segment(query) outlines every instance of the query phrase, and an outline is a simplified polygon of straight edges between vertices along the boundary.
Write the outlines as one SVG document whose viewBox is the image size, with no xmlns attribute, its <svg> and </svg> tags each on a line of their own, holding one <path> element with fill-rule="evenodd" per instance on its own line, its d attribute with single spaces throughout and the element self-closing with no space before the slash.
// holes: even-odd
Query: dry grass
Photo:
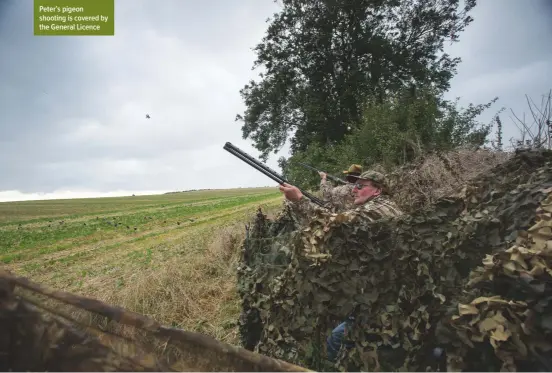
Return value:
<svg viewBox="0 0 552 373">
<path fill-rule="evenodd" d="M 401 207 L 405 211 L 410 212 L 427 207 L 439 198 L 450 194 L 457 190 L 469 180 L 480 174 L 488 171 L 499 164 L 505 161 L 510 157 L 510 153 L 480 149 L 480 150 L 459 149 L 448 153 L 427 155 L 419 161 L 389 172 L 388 175 L 393 192 L 393 198 Z"/>
<path fill-rule="evenodd" d="M 174 258 L 164 264 L 162 270 L 138 276 L 122 290 L 103 298 L 108 302 L 151 317 L 162 324 L 207 334 L 219 340 L 235 345 L 239 344 L 236 324 L 239 313 L 239 301 L 236 288 L 236 268 L 244 235 L 243 223 L 221 228 L 206 248 L 184 258 Z M 132 329 L 117 330 L 129 337 L 140 338 Z"/>
<path fill-rule="evenodd" d="M 240 345 L 237 325 L 240 309 L 240 301 L 237 291 L 236 271 L 243 241 L 245 237 L 244 221 L 242 219 L 216 229 L 205 241 L 200 239 L 197 247 L 184 256 L 171 258 L 165 262 L 161 268 L 137 270 L 125 285 L 115 292 L 108 286 L 94 291 L 93 297 L 109 304 L 148 316 L 163 325 L 206 334 L 220 341 L 235 345 Z M 155 351 L 164 358 L 173 358 L 181 356 L 182 352 L 136 328 L 112 322 L 103 317 L 75 307 L 63 304 L 53 299 L 27 294 L 27 297 L 62 314 L 66 314 L 77 321 L 133 340 L 150 351 Z M 122 340 L 103 333 L 98 334 L 92 329 L 88 329 L 94 334 L 99 336 L 104 342 L 116 349 L 130 347 Z M 276 206 L 269 206 L 267 210 L 274 210 Z"/>
<path fill-rule="evenodd" d="M 60 205 L 65 223 L 49 227 L 49 216 L 37 221 L 33 211 L 29 206 L 28 220 L 6 221 L 0 229 L 13 235 L 13 245 L 3 237 L 7 255 L 13 254 L 14 260 L 0 265 L 16 274 L 58 290 L 62 290 L 89 297 L 151 317 L 161 324 L 206 334 L 226 343 L 239 345 L 237 322 L 241 310 L 237 289 L 236 269 L 245 232 L 244 224 L 250 220 L 259 206 L 266 212 L 280 210 L 282 198 L 275 188 L 266 188 L 257 192 L 248 190 L 209 195 L 201 194 L 193 201 L 171 195 L 156 198 L 149 203 L 124 206 L 105 204 L 105 211 L 132 226 L 138 226 L 137 231 L 116 227 L 95 217 L 102 214 L 79 214 L 84 204 L 91 201 L 50 201 L 51 205 Z M 122 326 L 90 312 L 39 296 L 40 303 L 56 311 L 70 315 L 81 322 L 133 338 L 140 342 L 153 342 L 152 347 L 163 348 L 161 340 L 152 340 L 136 329 Z M 17 245 L 24 237 L 26 246 Z M 54 208 L 44 203 L 46 210 Z"/>
<path fill-rule="evenodd" d="M 81 268 L 101 270 L 104 265 L 109 262 L 122 267 L 125 281 L 121 286 L 114 287 L 112 275 L 94 276 L 77 291 L 70 289 L 74 286 L 70 283 L 60 289 L 92 297 L 112 305 L 145 315 L 164 325 L 202 333 L 232 345 L 240 345 L 237 323 L 240 311 L 240 301 L 237 291 L 236 269 L 245 235 L 244 224 L 250 221 L 256 208 L 261 206 L 268 215 L 275 214 L 281 207 L 281 201 L 271 199 L 264 203 L 235 209 L 226 219 L 217 219 L 209 224 L 182 232 L 162 237 L 156 237 L 130 245 L 143 249 L 151 247 L 151 257 L 147 265 L 139 260 L 129 260 L 128 251 L 134 248 L 128 245 L 118 246 L 111 251 L 84 261 L 84 268 L 75 263 L 70 267 L 65 268 L 65 272 L 80 272 Z M 144 349 L 172 362 L 183 359 L 191 364 L 186 370 L 196 370 L 195 361 L 197 353 L 179 349 L 166 340 L 158 338 L 135 328 L 119 324 L 77 307 L 67 305 L 49 298 L 30 296 L 53 312 L 69 315 L 79 323 L 93 326 L 87 330 L 124 355 L 139 353 Z M 105 333 L 98 333 L 97 328 L 128 338 L 138 343 L 129 343 Z M 119 258 L 105 254 L 122 254 Z M 97 280 L 96 286 L 92 286 L 91 280 Z"/>
</svg>

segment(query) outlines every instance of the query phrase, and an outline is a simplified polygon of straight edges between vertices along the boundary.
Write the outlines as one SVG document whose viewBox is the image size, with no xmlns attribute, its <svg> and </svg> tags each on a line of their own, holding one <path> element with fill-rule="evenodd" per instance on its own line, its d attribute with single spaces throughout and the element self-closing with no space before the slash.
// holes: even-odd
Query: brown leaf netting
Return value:
<svg viewBox="0 0 552 373">
<path fill-rule="evenodd" d="M 489 370 L 514 371 L 519 370 L 529 370 L 552 371 L 552 269 L 552 188 L 547 190 L 548 196 L 540 205 L 537 211 L 536 223 L 517 238 L 515 243 L 508 249 L 485 257 L 481 266 L 472 271 L 466 288 L 467 292 L 458 303 L 458 312 L 447 321 L 440 339 L 451 345 L 448 361 L 449 370 L 479 370 L 480 365 Z"/>
<path fill-rule="evenodd" d="M 0 371 L 306 371 L 303 368 L 220 342 L 206 335 L 162 326 L 155 321 L 142 315 L 123 309 L 111 306 L 97 300 L 51 289 L 0 269 Z M 99 329 L 99 322 L 89 322 L 94 318 L 102 317 L 112 323 L 138 329 L 141 339 L 125 337 L 122 333 Z M 163 346 L 161 350 L 152 346 Z"/>
<path fill-rule="evenodd" d="M 339 215 L 330 218 L 315 215 L 307 228 L 297 229 L 285 210 L 273 223 L 260 212 L 245 243 L 238 277 L 242 308 L 240 330 L 244 347 L 314 369 L 406 371 L 527 369 L 536 370 L 547 369 L 551 325 L 549 300 L 552 296 L 550 284 L 550 226 L 539 227 L 539 243 L 534 243 L 537 236 L 524 233 L 536 222 L 549 221 L 549 203 L 552 184 L 552 151 L 524 151 L 473 180 L 455 195 L 440 199 L 429 208 L 399 218 L 367 223 L 345 220 Z M 354 345 L 352 349 L 341 351 L 337 365 L 327 365 L 324 359 L 326 338 L 331 330 L 352 315 L 350 338 Z M 486 284 L 482 289 L 474 290 L 475 284 Z"/>
</svg>

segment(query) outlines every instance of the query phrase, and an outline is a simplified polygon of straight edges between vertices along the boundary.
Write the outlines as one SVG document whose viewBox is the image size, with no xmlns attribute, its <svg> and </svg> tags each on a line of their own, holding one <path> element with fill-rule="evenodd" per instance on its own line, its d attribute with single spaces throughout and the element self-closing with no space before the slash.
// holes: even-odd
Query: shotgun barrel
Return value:
<svg viewBox="0 0 552 373">
<path fill-rule="evenodd" d="M 290 184 L 284 177 L 272 169 L 251 156 L 234 145 L 227 141 L 223 148 L 230 153 L 243 161 L 252 167 L 269 177 L 273 180 L 281 185 L 285 183 Z M 303 195 L 308 198 L 314 203 L 322 207 L 326 208 L 325 202 L 319 199 L 306 191 L 299 188 Z"/>
<path fill-rule="evenodd" d="M 327 173 L 326 174 L 327 178 L 336 182 L 344 184 L 347 184 L 347 182 L 339 178 L 334 176 Z M 304 167 L 312 170 L 318 172 L 324 172 L 309 165 L 301 162 L 296 162 L 300 165 Z"/>
</svg>

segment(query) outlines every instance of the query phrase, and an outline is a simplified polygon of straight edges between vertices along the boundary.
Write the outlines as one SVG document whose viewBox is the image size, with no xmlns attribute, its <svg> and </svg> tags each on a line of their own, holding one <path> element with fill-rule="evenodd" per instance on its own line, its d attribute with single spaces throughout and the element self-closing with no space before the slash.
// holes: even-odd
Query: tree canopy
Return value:
<svg viewBox="0 0 552 373">
<path fill-rule="evenodd" d="M 460 34 L 472 20 L 468 13 L 476 4 L 476 0 L 465 0 L 462 7 L 459 0 L 282 0 L 283 8 L 270 22 L 264 37 L 255 49 L 257 57 L 253 68 L 264 67 L 260 81 L 250 81 L 240 92 L 246 106 L 245 113 L 237 115 L 236 120 L 242 121 L 242 136 L 251 140 L 265 162 L 270 152 L 276 152 L 290 139 L 293 153 L 304 151 L 313 143 L 328 146 L 337 145 L 361 123 L 366 103 L 370 101 L 381 104 L 405 90 L 415 97 L 420 89 L 431 89 L 437 96 L 447 90 L 461 60 L 444 53 L 445 42 L 457 41 Z"/>
</svg>

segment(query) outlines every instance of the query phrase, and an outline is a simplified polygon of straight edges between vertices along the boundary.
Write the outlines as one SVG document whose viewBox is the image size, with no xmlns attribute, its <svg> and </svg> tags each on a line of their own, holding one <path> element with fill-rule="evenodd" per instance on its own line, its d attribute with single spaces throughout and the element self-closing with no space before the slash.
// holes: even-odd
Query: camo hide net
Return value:
<svg viewBox="0 0 552 373">
<path fill-rule="evenodd" d="M 114 307 L 97 300 L 51 289 L 0 269 L 0 371 L 225 371 L 305 371 L 305 369 L 220 342 L 206 335 L 163 326 L 148 317 L 123 309 Z"/>
<path fill-rule="evenodd" d="M 536 223 L 517 238 L 515 243 L 508 249 L 485 257 L 481 266 L 470 273 L 466 294 L 461 297 L 456 314 L 451 317 L 441 331 L 440 339 L 451 346 L 448 361 L 449 370 L 477 370 L 483 366 L 486 370 L 517 371 L 552 371 L 552 280 L 552 188 L 547 190 L 548 196 L 540 205 L 537 211 Z"/>
<path fill-rule="evenodd" d="M 238 323 L 242 346 L 249 350 L 253 350 L 259 339 L 263 328 L 258 305 L 250 295 L 257 294 L 270 295 L 270 289 L 266 285 L 270 283 L 272 279 L 280 275 L 288 268 L 291 257 L 291 250 L 288 246 L 296 232 L 298 225 L 293 219 L 288 206 L 284 203 L 284 208 L 274 221 L 268 220 L 266 215 L 259 208 L 252 227 L 248 226 L 240 260 L 240 264 L 237 269 L 238 279 L 238 292 L 242 302 L 242 312 Z"/>
<path fill-rule="evenodd" d="M 360 221 L 347 221 L 339 213 L 330 218 L 313 216 L 309 226 L 294 230 L 294 219 L 283 219 L 285 212 L 273 223 L 288 228 L 283 236 L 269 234 L 270 221 L 260 212 L 254 225 L 263 228 L 253 232 L 245 242 L 243 258 L 255 257 L 254 250 L 274 253 L 285 247 L 287 267 L 279 271 L 269 271 L 250 260 L 242 260 L 238 275 L 243 306 L 240 329 L 246 347 L 267 355 L 319 370 L 377 371 L 508 370 L 548 370 L 550 338 L 550 256 L 549 195 L 552 189 L 552 151 L 524 151 L 472 181 L 456 194 L 439 200 L 430 208 L 397 218 L 368 223 Z M 325 361 L 325 343 L 330 331 L 350 316 L 354 317 L 347 338 L 355 344 L 351 350 L 342 349 L 334 366 Z"/>
</svg>

